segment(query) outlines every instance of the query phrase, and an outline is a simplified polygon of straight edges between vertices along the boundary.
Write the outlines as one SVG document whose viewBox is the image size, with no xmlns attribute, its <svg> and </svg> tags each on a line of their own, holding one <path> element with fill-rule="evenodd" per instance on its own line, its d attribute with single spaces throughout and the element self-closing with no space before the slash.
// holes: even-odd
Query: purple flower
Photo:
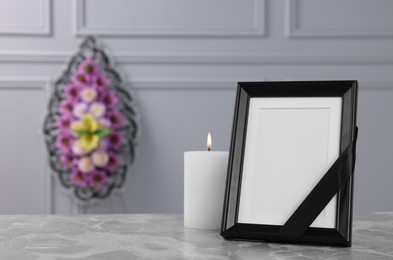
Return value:
<svg viewBox="0 0 393 260">
<path fill-rule="evenodd" d="M 74 103 L 73 101 L 69 99 L 64 99 L 66 100 L 61 101 L 59 110 L 61 114 L 66 115 L 71 115 L 74 108 Z"/>
<path fill-rule="evenodd" d="M 108 143 L 111 148 L 117 149 L 121 147 L 124 143 L 125 141 L 123 135 L 122 135 L 118 132 L 113 132 L 107 136 Z"/>
<path fill-rule="evenodd" d="M 86 59 L 79 65 L 78 72 L 83 74 L 92 76 L 93 75 L 97 74 L 99 69 L 98 63 L 95 60 L 91 59 Z"/>
<path fill-rule="evenodd" d="M 77 84 L 69 84 L 65 90 L 66 96 L 66 97 L 71 100 L 75 100 L 79 97 L 80 89 L 81 91 L 81 86 Z"/>
<path fill-rule="evenodd" d="M 122 114 L 118 111 L 112 111 L 107 114 L 107 117 L 111 123 L 112 126 L 114 127 L 118 127 L 122 125 L 124 118 Z"/>
<path fill-rule="evenodd" d="M 100 171 L 96 171 L 92 173 L 91 173 L 88 180 L 89 186 L 90 186 L 96 189 L 100 189 L 104 186 L 107 181 L 107 177 L 105 173 Z"/>
<path fill-rule="evenodd" d="M 82 187 L 86 187 L 87 185 L 87 176 L 85 174 L 78 170 L 73 170 L 70 176 L 70 178 L 72 183 L 76 186 Z"/>
<path fill-rule="evenodd" d="M 95 88 L 99 90 L 101 90 L 105 89 L 109 86 L 111 82 L 109 78 L 103 75 L 97 75 L 97 76 L 93 78 L 93 82 L 92 83 Z"/>
<path fill-rule="evenodd" d="M 108 160 L 107 164 L 105 168 L 109 170 L 110 171 L 115 171 L 119 166 L 120 162 L 120 158 L 117 154 L 113 153 L 108 153 Z"/>
<path fill-rule="evenodd" d="M 73 154 L 69 153 L 70 154 L 62 154 L 60 158 L 61 163 L 65 166 L 69 168 L 73 167 L 75 163 L 75 158 Z"/>
<path fill-rule="evenodd" d="M 68 115 L 64 115 L 57 120 L 56 124 L 58 129 L 62 132 L 70 132 L 71 128 L 72 118 Z"/>
<path fill-rule="evenodd" d="M 78 103 L 74 105 L 73 114 L 75 117 L 80 118 L 88 112 L 88 105 L 85 103 L 81 102 L 79 103 Z"/>
<path fill-rule="evenodd" d="M 118 100 L 116 96 L 113 92 L 106 92 L 108 93 L 104 93 L 101 97 L 101 102 L 108 107 L 113 107 L 117 104 Z"/>
<path fill-rule="evenodd" d="M 91 83 L 91 78 L 89 78 L 89 76 L 81 72 L 77 71 L 72 76 L 73 81 L 75 84 L 88 85 Z"/>
<path fill-rule="evenodd" d="M 67 153 L 71 148 L 73 144 L 73 140 L 71 136 L 67 134 L 61 133 L 61 134 L 57 136 L 55 144 L 58 149 L 63 153 Z"/>
<path fill-rule="evenodd" d="M 106 151 L 108 149 L 109 143 L 107 138 L 102 138 L 104 139 L 100 139 L 99 146 L 98 144 L 97 150 L 104 150 Z"/>
</svg>

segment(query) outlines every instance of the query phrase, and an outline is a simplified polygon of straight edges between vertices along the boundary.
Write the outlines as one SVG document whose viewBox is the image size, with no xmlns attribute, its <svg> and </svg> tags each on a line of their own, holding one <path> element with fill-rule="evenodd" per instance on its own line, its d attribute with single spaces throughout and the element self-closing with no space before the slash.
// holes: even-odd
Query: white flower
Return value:
<svg viewBox="0 0 393 260">
<path fill-rule="evenodd" d="M 91 104 L 90 109 L 90 113 L 97 118 L 98 118 L 104 115 L 104 114 L 106 110 L 105 106 L 101 103 L 99 102 L 95 102 Z"/>
<path fill-rule="evenodd" d="M 84 157 L 80 159 L 78 163 L 78 167 L 81 172 L 86 173 L 91 172 L 95 168 L 90 158 L 88 157 Z"/>
<path fill-rule="evenodd" d="M 91 156 L 91 157 L 93 164 L 99 167 L 101 167 L 105 166 L 108 162 L 109 159 L 107 153 L 104 151 L 95 151 Z"/>
<path fill-rule="evenodd" d="M 105 129 L 110 128 L 111 124 L 111 123 L 108 119 L 102 118 L 98 120 L 97 119 L 98 124 L 98 128 L 101 129 Z"/>
<path fill-rule="evenodd" d="M 85 102 L 89 103 L 95 100 L 97 96 L 97 91 L 93 88 L 90 87 L 82 89 L 81 94 L 81 99 Z"/>
<path fill-rule="evenodd" d="M 78 118 L 80 118 L 85 114 L 88 112 L 88 105 L 85 103 L 80 103 L 76 104 L 73 110 L 73 115 Z"/>
<path fill-rule="evenodd" d="M 72 149 L 72 152 L 77 155 L 82 155 L 86 153 L 84 149 L 82 147 L 80 143 L 81 142 L 76 141 L 78 142 L 74 142 Z"/>
</svg>

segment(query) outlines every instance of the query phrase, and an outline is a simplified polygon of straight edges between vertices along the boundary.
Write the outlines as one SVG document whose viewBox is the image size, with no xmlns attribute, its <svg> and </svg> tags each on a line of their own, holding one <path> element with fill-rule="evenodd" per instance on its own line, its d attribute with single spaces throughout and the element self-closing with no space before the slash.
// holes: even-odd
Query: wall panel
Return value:
<svg viewBox="0 0 393 260">
<path fill-rule="evenodd" d="M 211 36 L 260 36 L 264 34 L 265 20 L 264 22 L 265 10 L 264 0 L 246 0 L 241 2 L 233 0 L 226 1 L 212 0 L 187 0 L 189 1 L 175 0 L 164 1 L 156 0 L 114 0 L 110 1 L 100 0 L 74 0 L 75 8 L 75 33 L 79 35 L 87 35 L 92 34 L 118 36 Z"/>
<path fill-rule="evenodd" d="M 213 149 L 228 150 L 237 81 L 355 79 L 359 80 L 359 151 L 355 183 L 355 213 L 378 211 L 393 211 L 393 206 L 387 198 L 393 197 L 393 190 L 388 187 L 393 180 L 390 173 L 392 166 L 389 158 L 392 139 L 389 134 L 393 129 L 393 118 L 385 115 L 392 111 L 393 79 L 393 2 L 388 0 L 273 0 L 167 0 L 80 0 L 66 1 L 44 0 L 2 0 L 0 4 L 0 123 L 0 162 L 3 168 L 0 178 L 0 213 L 44 213 L 51 212 L 59 214 L 128 212 L 137 213 L 181 213 L 183 209 L 183 152 L 187 150 L 204 150 L 207 131 L 213 132 Z M 48 79 L 57 80 L 84 35 L 97 34 L 126 81 L 140 110 L 142 131 L 136 163 L 130 170 L 124 192 L 104 203 L 87 208 L 77 207 L 56 183 L 51 184 L 44 143 L 41 132 L 49 94 L 53 86 L 47 87 Z M 23 151 L 17 147 L 27 145 Z"/>
<path fill-rule="evenodd" d="M 328 1 L 318 0 L 286 0 L 287 10 L 287 33 L 288 37 L 305 38 L 323 37 L 336 38 L 361 37 L 365 38 L 384 37 L 393 37 L 393 26 L 391 22 L 391 14 L 393 10 L 393 2 L 388 0 L 377 0 L 373 1 L 361 0 L 332 0 Z"/>
<path fill-rule="evenodd" d="M 31 79 L 27 78 L 13 79 L 0 78 L 0 117 L 1 121 L 0 148 L 1 167 L 0 182 L 0 188 L 1 194 L 0 198 L 1 214 L 31 213 L 38 214 L 50 213 L 50 203 L 51 199 L 50 190 L 50 177 L 48 173 L 47 163 L 45 153 L 44 140 L 41 131 L 41 125 L 43 121 L 43 112 L 45 106 L 48 82 L 43 79 Z"/>
<path fill-rule="evenodd" d="M 0 3 L 0 35 L 49 35 L 51 28 L 51 17 L 50 0 L 2 0 Z"/>
</svg>

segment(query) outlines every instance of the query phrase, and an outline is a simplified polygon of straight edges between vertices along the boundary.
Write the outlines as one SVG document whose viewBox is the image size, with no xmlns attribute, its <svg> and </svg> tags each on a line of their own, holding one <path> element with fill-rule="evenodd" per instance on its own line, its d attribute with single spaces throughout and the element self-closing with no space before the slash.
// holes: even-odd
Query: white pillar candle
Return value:
<svg viewBox="0 0 393 260">
<path fill-rule="evenodd" d="M 184 153 L 184 225 L 191 228 L 210 229 L 219 229 L 221 224 L 227 169 L 228 159 L 228 152 L 218 151 L 212 151 L 192 151 Z"/>
</svg>

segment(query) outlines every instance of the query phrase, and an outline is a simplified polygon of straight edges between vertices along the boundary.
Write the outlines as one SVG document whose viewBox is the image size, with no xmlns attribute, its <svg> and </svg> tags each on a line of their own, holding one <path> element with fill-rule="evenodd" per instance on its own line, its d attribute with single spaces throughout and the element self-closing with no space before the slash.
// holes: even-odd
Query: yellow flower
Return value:
<svg viewBox="0 0 393 260">
<path fill-rule="evenodd" d="M 82 117 L 81 122 L 82 122 L 84 129 L 82 129 L 92 133 L 93 132 L 95 132 L 98 128 L 98 124 L 95 118 L 91 114 L 87 114 L 83 116 Z"/>
<path fill-rule="evenodd" d="M 97 147 L 99 143 L 99 139 L 98 135 L 94 134 L 87 134 L 82 136 L 81 136 L 77 142 L 84 152 L 87 153 L 93 150 Z"/>
<path fill-rule="evenodd" d="M 71 127 L 73 134 L 79 138 L 75 143 L 73 148 L 73 152 L 78 155 L 84 154 L 88 153 L 97 148 L 99 144 L 100 138 L 107 136 L 110 133 L 111 129 L 106 128 L 103 124 L 103 122 L 97 121 L 95 117 L 91 114 L 84 114 L 80 120 L 72 123 Z"/>
<path fill-rule="evenodd" d="M 98 123 L 94 116 L 90 114 L 87 114 L 83 115 L 80 121 L 76 121 L 72 123 L 71 128 L 74 133 L 78 135 L 81 135 L 82 132 L 87 133 L 94 133 L 98 128 Z"/>
<path fill-rule="evenodd" d="M 82 122 L 80 121 L 74 121 L 71 125 L 71 129 L 74 135 L 77 136 L 78 136 L 78 132 L 84 131 L 83 130 L 84 128 Z"/>
</svg>

